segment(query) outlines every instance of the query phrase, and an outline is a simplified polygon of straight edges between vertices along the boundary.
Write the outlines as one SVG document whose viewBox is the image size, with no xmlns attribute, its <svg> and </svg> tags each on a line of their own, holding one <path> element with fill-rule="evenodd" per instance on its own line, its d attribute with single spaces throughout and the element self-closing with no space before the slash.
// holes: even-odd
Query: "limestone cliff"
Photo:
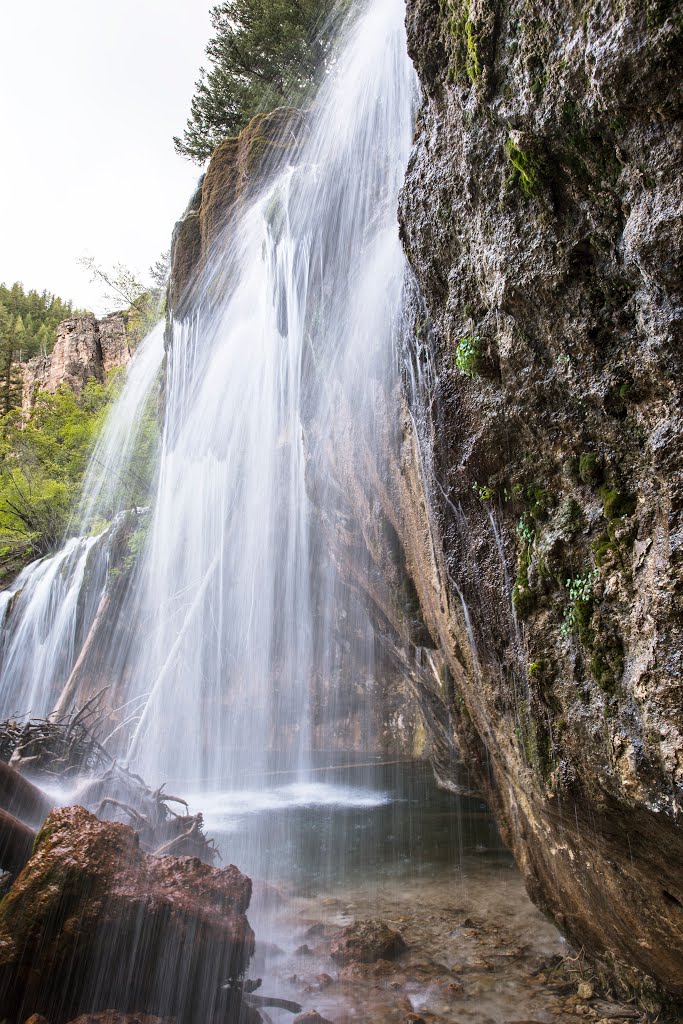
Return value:
<svg viewBox="0 0 683 1024">
<path fill-rule="evenodd" d="M 577 944 L 603 961 L 610 976 L 683 998 L 683 834 L 680 823 L 683 776 L 682 633 L 683 452 L 680 441 L 683 205 L 680 198 L 682 6 L 663 0 L 594 3 L 520 0 L 407 0 L 408 42 L 424 90 L 415 144 L 401 203 L 402 234 L 416 283 L 408 350 L 413 372 L 403 386 L 404 424 L 401 459 L 392 480 L 401 514 L 391 512 L 436 658 L 442 659 L 441 686 L 432 695 L 450 724 L 439 744 L 452 740 L 479 773 L 532 894 Z"/>
<path fill-rule="evenodd" d="M 38 392 L 44 390 L 54 394 L 60 386 L 65 385 L 78 392 L 91 377 L 102 382 L 110 369 L 126 365 L 130 361 L 132 354 L 127 338 L 124 316 L 113 314 L 99 321 L 90 316 L 63 321 L 59 326 L 55 346 L 49 356 L 38 356 L 31 360 L 23 367 L 22 406 L 24 413 L 30 412 Z"/>
</svg>

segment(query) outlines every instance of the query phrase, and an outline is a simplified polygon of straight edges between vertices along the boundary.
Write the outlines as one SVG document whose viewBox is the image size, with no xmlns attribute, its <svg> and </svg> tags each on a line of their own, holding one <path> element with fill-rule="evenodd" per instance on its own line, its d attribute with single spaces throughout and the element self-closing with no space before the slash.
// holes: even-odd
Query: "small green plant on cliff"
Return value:
<svg viewBox="0 0 683 1024">
<path fill-rule="evenodd" d="M 472 335 L 468 335 L 461 338 L 458 344 L 455 355 L 455 364 L 458 370 L 467 376 L 473 379 L 478 375 L 480 364 L 480 339 Z"/>
<path fill-rule="evenodd" d="M 592 610 L 594 585 L 600 574 L 600 570 L 596 568 L 576 577 L 567 579 L 566 584 L 570 604 L 564 609 L 561 630 L 561 635 L 566 638 L 573 634 L 578 632 L 579 637 L 584 643 Z"/>
<path fill-rule="evenodd" d="M 517 530 L 522 541 L 527 545 L 531 545 L 534 540 L 536 532 L 535 526 L 532 519 L 530 517 L 529 513 L 525 512 L 522 515 L 519 521 Z"/>
<path fill-rule="evenodd" d="M 487 485 L 480 485 L 475 481 L 473 484 L 473 490 L 481 501 L 487 501 L 492 499 L 495 493 L 494 489 Z"/>
<path fill-rule="evenodd" d="M 513 606 L 518 615 L 527 616 L 535 605 L 535 596 L 530 586 L 528 573 L 532 558 L 532 549 L 536 534 L 535 524 L 526 511 L 519 520 L 518 531 L 523 546 L 519 556 L 517 572 L 512 596 Z"/>
</svg>

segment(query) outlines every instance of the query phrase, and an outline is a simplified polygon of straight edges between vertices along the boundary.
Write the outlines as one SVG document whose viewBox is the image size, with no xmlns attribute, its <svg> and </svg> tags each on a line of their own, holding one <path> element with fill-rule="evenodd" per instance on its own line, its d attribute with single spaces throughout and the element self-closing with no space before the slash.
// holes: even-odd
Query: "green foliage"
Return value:
<svg viewBox="0 0 683 1024">
<path fill-rule="evenodd" d="M 0 544 L 6 551 L 0 569 L 12 566 L 13 561 L 41 556 L 61 542 L 74 507 L 78 501 L 82 479 L 102 425 L 107 406 L 117 385 L 116 380 L 104 385 L 91 379 L 79 396 L 65 386 L 54 395 L 40 391 L 30 419 L 25 421 L 19 411 L 12 411 L 0 420 Z"/>
<path fill-rule="evenodd" d="M 534 523 L 530 519 L 529 514 L 525 512 L 521 517 L 518 524 L 518 533 L 523 542 L 527 545 L 531 545 L 534 541 L 536 532 Z"/>
<path fill-rule="evenodd" d="M 493 499 L 495 492 L 489 485 L 480 485 L 475 481 L 473 484 L 473 490 L 481 501 L 487 501 Z"/>
<path fill-rule="evenodd" d="M 567 637 L 577 632 L 580 640 L 585 643 L 588 638 L 589 624 L 592 612 L 594 585 L 601 572 L 597 569 L 586 571 L 585 575 L 567 579 L 566 586 L 569 593 L 569 605 L 564 609 L 561 631 L 562 637 Z"/>
<path fill-rule="evenodd" d="M 173 138 L 177 152 L 202 164 L 225 138 L 237 134 L 258 113 L 272 110 L 285 103 L 290 105 L 304 99 L 330 62 L 333 42 L 339 19 L 347 5 L 330 0 L 227 0 L 211 9 L 211 18 L 214 34 L 207 47 L 208 69 L 201 68 L 191 105 L 191 113 L 182 137 Z"/>
<path fill-rule="evenodd" d="M 480 357 L 480 338 L 470 335 L 468 335 L 460 339 L 455 354 L 455 363 L 458 370 L 471 378 L 476 377 L 479 371 Z"/>
<path fill-rule="evenodd" d="M 122 301 L 126 308 L 122 311 L 126 322 L 126 336 L 134 349 L 165 314 L 166 284 L 170 262 L 170 252 L 163 254 L 149 272 L 153 284 L 149 285 L 142 282 L 133 271 L 121 264 L 116 264 L 111 270 L 101 267 L 92 257 L 82 257 L 78 261 L 90 274 L 92 282 L 98 283 L 106 288 L 104 299 L 112 309 L 120 309 Z"/>
</svg>

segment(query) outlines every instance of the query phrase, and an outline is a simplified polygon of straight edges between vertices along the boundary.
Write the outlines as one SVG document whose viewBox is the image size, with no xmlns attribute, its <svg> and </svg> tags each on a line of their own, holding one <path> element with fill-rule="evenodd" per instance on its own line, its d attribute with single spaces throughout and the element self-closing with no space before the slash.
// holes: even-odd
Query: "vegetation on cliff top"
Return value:
<svg viewBox="0 0 683 1024">
<path fill-rule="evenodd" d="M 165 315 L 166 289 L 170 263 L 170 250 L 161 255 L 148 272 L 149 281 L 145 282 L 129 268 L 119 263 L 110 269 L 99 264 L 91 257 L 83 257 L 77 261 L 89 272 L 91 280 L 104 288 L 103 298 L 110 310 L 119 312 L 125 321 L 128 343 L 134 349 L 151 330 Z M 126 304 L 124 309 L 120 309 L 122 300 Z"/>
<path fill-rule="evenodd" d="M 57 337 L 57 328 L 62 321 L 75 316 L 84 315 L 83 311 L 75 309 L 70 301 L 65 301 L 49 292 L 25 291 L 21 282 L 16 282 L 10 287 L 0 283 L 0 412 L 6 413 L 21 401 L 21 377 L 20 364 L 40 354 L 47 355 L 52 351 Z"/>
<path fill-rule="evenodd" d="M 227 0 L 212 8 L 211 17 L 214 33 L 207 47 L 208 69 L 201 68 L 191 105 L 191 113 L 182 137 L 173 138 L 177 152 L 202 164 L 225 138 L 236 134 L 258 113 L 272 110 L 286 102 L 291 105 L 304 98 L 323 73 L 331 58 L 332 44 L 339 20 L 347 4 L 328 0 Z"/>
</svg>

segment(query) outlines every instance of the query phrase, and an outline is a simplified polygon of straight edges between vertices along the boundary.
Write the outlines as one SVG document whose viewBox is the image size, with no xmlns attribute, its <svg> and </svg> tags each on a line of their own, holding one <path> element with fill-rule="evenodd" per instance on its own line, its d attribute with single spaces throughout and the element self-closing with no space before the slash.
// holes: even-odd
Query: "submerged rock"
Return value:
<svg viewBox="0 0 683 1024">
<path fill-rule="evenodd" d="M 360 963 L 371 963 L 393 959 L 406 949 L 406 944 L 401 934 L 388 926 L 385 922 L 369 920 L 355 922 L 343 929 L 332 941 L 330 952 L 331 957 L 338 962 L 347 964 Z"/>
<path fill-rule="evenodd" d="M 68 1024 L 176 1024 L 172 1018 L 162 1018 L 144 1013 L 127 1014 L 116 1011 L 106 1011 L 101 1013 L 88 1013 L 81 1015 Z M 48 1024 L 43 1018 L 39 1018 L 40 1024 Z"/>
<path fill-rule="evenodd" d="M 311 1011 L 307 1011 L 299 1015 L 294 1019 L 293 1024 L 332 1024 L 332 1022 L 322 1016 L 317 1011 L 313 1010 Z"/>
<path fill-rule="evenodd" d="M 219 1019 L 224 1024 L 241 1020 L 241 981 L 254 949 L 254 935 L 245 914 L 251 897 L 251 881 L 232 865 L 218 870 L 193 858 L 151 857 L 141 852 L 135 831 L 123 823 L 101 822 L 82 808 L 72 807 L 51 812 L 37 838 L 34 854 L 0 907 L 0 1004 L 6 1017 L 21 1022 L 33 1014 L 42 1014 L 53 1024 L 63 1024 L 82 1013 L 105 1012 L 115 1006 L 120 1013 L 138 1013 L 143 1006 L 147 1014 L 174 1018 L 177 1024 L 207 1024 Z"/>
</svg>

